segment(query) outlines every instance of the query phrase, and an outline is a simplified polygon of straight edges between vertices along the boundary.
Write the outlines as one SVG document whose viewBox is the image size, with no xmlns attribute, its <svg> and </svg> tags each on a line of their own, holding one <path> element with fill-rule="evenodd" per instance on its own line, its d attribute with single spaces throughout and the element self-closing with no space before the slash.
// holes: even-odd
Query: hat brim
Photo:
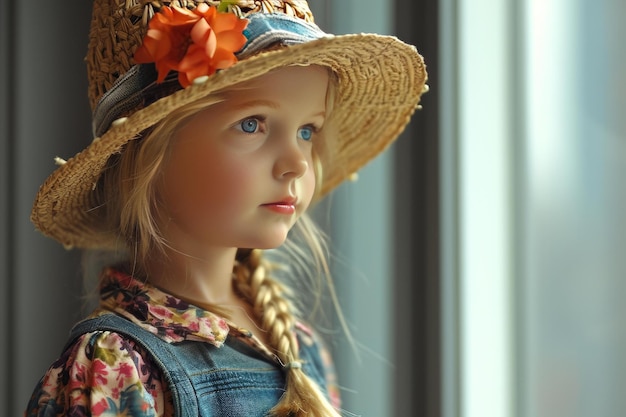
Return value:
<svg viewBox="0 0 626 417">
<path fill-rule="evenodd" d="M 255 78 L 281 67 L 293 65 L 318 65 L 330 68 L 337 76 L 337 92 L 332 116 L 335 126 L 332 136 L 332 152 L 324 159 L 322 183 L 319 196 L 326 194 L 389 146 L 405 128 L 415 110 L 425 86 L 427 75 L 423 60 L 413 46 L 406 44 L 394 37 L 371 34 L 330 36 L 253 56 L 188 87 L 159 100 L 112 125 L 103 135 L 52 173 L 40 188 L 32 209 L 31 220 L 40 231 L 69 247 L 94 248 L 114 248 L 118 238 L 102 230 L 94 213 L 95 203 L 93 193 L 102 171 L 110 156 L 121 151 L 126 143 L 138 137 L 141 132 L 162 120 L 172 111 L 223 89 Z"/>
</svg>

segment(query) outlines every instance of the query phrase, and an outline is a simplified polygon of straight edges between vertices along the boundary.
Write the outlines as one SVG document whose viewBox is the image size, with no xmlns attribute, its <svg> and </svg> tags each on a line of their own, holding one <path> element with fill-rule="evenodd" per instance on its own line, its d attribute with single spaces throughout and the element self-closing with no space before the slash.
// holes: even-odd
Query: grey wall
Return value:
<svg viewBox="0 0 626 417">
<path fill-rule="evenodd" d="M 8 416 L 20 415 L 34 385 L 61 349 L 70 326 L 80 315 L 80 271 L 78 253 L 66 251 L 55 242 L 36 233 L 29 219 L 30 209 L 38 187 L 54 168 L 53 156 L 67 158 L 79 151 L 90 140 L 89 107 L 86 97 L 86 77 L 82 58 L 85 54 L 91 4 L 87 1 L 73 1 L 62 5 L 52 2 L 4 2 L 0 4 L 0 86 L 1 90 L 0 113 L 1 150 L 0 155 L 0 266 L 1 270 L 0 289 L 2 344 L 0 348 L 0 414 Z"/>
</svg>

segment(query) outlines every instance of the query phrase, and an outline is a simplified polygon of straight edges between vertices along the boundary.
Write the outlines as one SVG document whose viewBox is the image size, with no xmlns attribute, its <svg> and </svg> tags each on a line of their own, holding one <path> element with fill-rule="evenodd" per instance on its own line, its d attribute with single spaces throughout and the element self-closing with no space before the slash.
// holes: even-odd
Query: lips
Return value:
<svg viewBox="0 0 626 417">
<path fill-rule="evenodd" d="M 261 206 L 263 207 L 280 214 L 292 214 L 296 212 L 296 207 L 297 199 L 293 197 L 288 197 L 278 201 L 264 204 Z"/>
</svg>

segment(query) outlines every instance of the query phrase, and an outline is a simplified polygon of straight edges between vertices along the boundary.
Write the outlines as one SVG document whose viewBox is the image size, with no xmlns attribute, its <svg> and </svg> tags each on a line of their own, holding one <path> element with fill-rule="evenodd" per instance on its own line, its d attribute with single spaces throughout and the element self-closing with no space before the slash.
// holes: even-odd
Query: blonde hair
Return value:
<svg viewBox="0 0 626 417">
<path fill-rule="evenodd" d="M 101 205 L 102 223 L 108 231 L 116 231 L 127 246 L 133 270 L 140 275 L 145 274 L 145 267 L 150 257 L 164 253 L 169 245 L 159 230 L 162 213 L 157 195 L 159 173 L 168 156 L 174 134 L 197 112 L 221 101 L 221 95 L 217 93 L 175 111 L 141 138 L 128 143 L 122 153 L 111 158 L 97 188 Z M 261 326 L 267 333 L 270 346 L 284 366 L 286 374 L 286 389 L 280 401 L 270 412 L 275 416 L 340 417 L 338 411 L 334 409 L 320 387 L 297 365 L 300 361 L 298 343 L 294 329 L 297 311 L 290 300 L 291 293 L 287 286 L 271 276 L 271 272 L 280 267 L 277 263 L 269 261 L 261 249 L 246 250 L 240 249 L 237 253 L 234 269 L 234 288 L 245 300 L 251 304 Z M 322 234 L 309 217 L 304 213 L 293 227 L 309 251 L 288 240 L 284 246 L 289 256 L 293 256 L 300 265 L 313 264 L 318 281 L 324 277 L 342 322 L 342 326 L 346 329 L 337 301 L 328 266 L 326 245 Z M 329 150 L 318 146 L 314 150 L 314 163 L 318 190 L 322 180 L 323 155 Z M 331 75 L 327 97 L 327 114 L 330 114 L 334 100 L 334 79 Z M 217 305 L 214 312 L 224 313 Z"/>
</svg>

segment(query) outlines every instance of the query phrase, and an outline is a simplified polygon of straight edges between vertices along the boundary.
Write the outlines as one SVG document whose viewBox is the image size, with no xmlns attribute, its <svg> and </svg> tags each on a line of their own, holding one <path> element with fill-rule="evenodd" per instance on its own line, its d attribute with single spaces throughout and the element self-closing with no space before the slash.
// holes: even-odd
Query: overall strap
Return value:
<svg viewBox="0 0 626 417">
<path fill-rule="evenodd" d="M 84 334 L 96 331 L 111 331 L 122 335 L 130 339 L 147 351 L 160 369 L 171 390 L 174 406 L 174 416 L 179 417 L 199 417 L 199 412 L 197 398 L 195 390 L 187 373 L 177 357 L 172 346 L 155 335 L 124 318 L 112 313 L 78 322 L 70 332 L 70 343 L 80 336 Z"/>
</svg>

